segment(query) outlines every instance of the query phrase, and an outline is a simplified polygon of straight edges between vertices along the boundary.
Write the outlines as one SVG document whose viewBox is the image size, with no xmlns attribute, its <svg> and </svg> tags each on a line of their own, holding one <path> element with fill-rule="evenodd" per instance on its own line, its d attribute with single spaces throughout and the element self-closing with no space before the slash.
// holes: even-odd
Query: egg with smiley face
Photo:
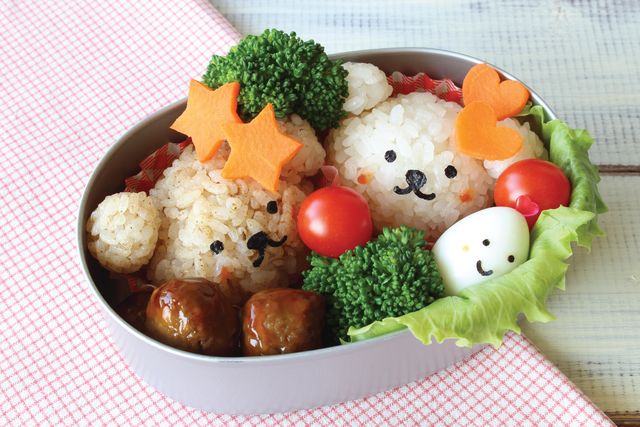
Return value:
<svg viewBox="0 0 640 427">
<path fill-rule="evenodd" d="M 529 230 L 525 217 L 514 209 L 505 207 L 492 207 L 475 213 L 459 221 L 450 228 L 438 239 L 433 248 L 436 263 L 444 284 L 446 296 L 455 296 L 464 288 L 509 273 L 528 259 L 529 247 Z"/>
</svg>

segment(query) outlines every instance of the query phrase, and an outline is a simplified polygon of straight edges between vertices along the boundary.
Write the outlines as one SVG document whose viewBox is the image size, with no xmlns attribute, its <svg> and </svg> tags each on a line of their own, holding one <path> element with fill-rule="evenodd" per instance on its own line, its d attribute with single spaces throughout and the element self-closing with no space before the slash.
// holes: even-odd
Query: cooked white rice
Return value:
<svg viewBox="0 0 640 427">
<path fill-rule="evenodd" d="M 281 119 L 277 119 L 278 128 L 281 133 L 303 144 L 303 146 L 296 154 L 293 158 L 283 165 L 280 179 L 284 179 L 291 183 L 299 183 L 302 177 L 310 176 L 316 174 L 319 169 L 323 164 L 326 153 L 322 146 L 318 141 L 317 137 L 314 130 L 309 123 L 296 114 L 290 114 Z"/>
<path fill-rule="evenodd" d="M 113 272 L 126 274 L 135 272 L 150 261 L 155 249 L 158 238 L 158 231 L 161 221 L 154 205 L 144 192 L 136 193 L 125 192 L 107 196 L 104 200 L 91 215 L 85 228 L 88 233 L 88 249 L 103 267 Z"/>
<path fill-rule="evenodd" d="M 379 104 L 371 111 L 343 120 L 339 129 L 333 130 L 329 136 L 326 145 L 329 164 L 336 166 L 340 174 L 341 184 L 356 189 L 369 201 L 374 226 L 378 232 L 384 227 L 397 227 L 403 224 L 425 230 L 427 239 L 436 239 L 448 228 L 461 218 L 493 204 L 493 188 L 496 180 L 487 171 L 480 160 L 458 153 L 451 138 L 454 121 L 461 108 L 458 104 L 443 101 L 431 94 L 418 92 L 389 99 Z M 402 195 L 393 192 L 396 186 L 402 189 L 407 188 L 406 174 L 410 170 L 421 171 L 426 177 L 426 183 L 420 190 L 424 193 L 433 193 L 437 196 L 432 200 L 421 199 L 413 193 Z M 523 135 L 523 157 L 540 150 L 536 142 L 529 143 L 532 132 L 509 119 L 498 124 L 514 127 Z M 444 172 L 449 165 L 455 167 L 457 174 L 454 178 L 448 178 Z M 505 168 L 508 161 L 493 162 L 489 166 L 494 170 Z M 395 161 L 389 163 L 385 158 L 385 153 L 391 149 L 396 155 Z"/>
<path fill-rule="evenodd" d="M 505 119 L 505 120 L 498 122 L 498 126 L 505 126 L 516 130 L 521 136 L 523 145 L 521 150 L 515 155 L 505 160 L 499 161 L 492 161 L 484 160 L 483 164 L 487 171 L 491 177 L 497 179 L 502 172 L 509 166 L 517 161 L 534 158 L 548 160 L 548 153 L 543 143 L 539 138 L 537 134 L 530 130 L 529 123 L 520 124 L 516 119 L 510 118 Z"/>
<path fill-rule="evenodd" d="M 391 95 L 393 88 L 388 84 L 386 74 L 373 64 L 361 63 L 347 62 L 342 65 L 349 73 L 346 79 L 348 83 L 349 91 L 349 95 L 346 100 L 343 108 L 348 112 L 357 115 L 361 113 L 365 110 L 370 110 L 380 102 L 387 99 Z"/>
<path fill-rule="evenodd" d="M 289 285 L 298 280 L 305 265 L 306 248 L 298 236 L 295 213 L 314 187 L 305 179 L 301 179 L 300 175 L 315 173 L 322 164 L 325 153 L 314 134 L 308 134 L 307 124 L 296 116 L 280 123 L 280 131 L 305 144 L 306 158 L 293 158 L 287 176 L 281 176 L 277 194 L 271 193 L 253 179 L 225 180 L 220 174 L 231 150 L 226 143 L 211 160 L 204 163 L 198 161 L 192 146 L 188 147 L 174 164 L 165 170 L 164 175 L 150 192 L 150 196 L 160 212 L 161 224 L 156 252 L 147 269 L 147 278 L 158 285 L 175 278 L 186 277 L 204 277 L 220 284 L 223 291 L 233 304 L 241 302 L 252 293 L 268 288 Z M 265 231 L 271 240 L 277 242 L 286 236 L 286 242 L 280 247 L 267 246 L 264 259 L 259 267 L 252 266 L 259 252 L 246 246 L 248 241 L 255 233 Z M 225 248 L 218 254 L 213 253 L 211 246 L 214 241 L 220 241 Z M 276 213 L 269 213 L 266 206 L 274 200 L 278 208 Z"/>
</svg>

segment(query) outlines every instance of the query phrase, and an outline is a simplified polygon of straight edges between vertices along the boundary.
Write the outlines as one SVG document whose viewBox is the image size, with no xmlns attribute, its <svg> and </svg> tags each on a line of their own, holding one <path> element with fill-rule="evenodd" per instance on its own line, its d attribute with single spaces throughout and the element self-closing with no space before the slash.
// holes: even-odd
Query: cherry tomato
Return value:
<svg viewBox="0 0 640 427">
<path fill-rule="evenodd" d="M 359 245 L 363 245 L 372 238 L 372 223 L 369 207 L 365 198 L 359 193 L 351 188 L 340 186 L 329 186 L 315 191 L 305 199 L 300 208 L 297 221 L 298 233 L 305 244 L 313 251 L 321 255 L 329 257 L 338 257 L 348 250 L 352 250 Z"/>
<path fill-rule="evenodd" d="M 568 206 L 570 199 L 571 187 L 568 178 L 560 168 L 551 162 L 537 159 L 528 159 L 513 163 L 497 178 L 494 195 L 496 206 L 507 206 L 515 209 L 518 196 L 528 196 L 539 208 L 539 212 L 548 209 L 554 209 L 560 206 Z M 527 218 L 531 228 L 540 213 L 531 218 Z"/>
</svg>

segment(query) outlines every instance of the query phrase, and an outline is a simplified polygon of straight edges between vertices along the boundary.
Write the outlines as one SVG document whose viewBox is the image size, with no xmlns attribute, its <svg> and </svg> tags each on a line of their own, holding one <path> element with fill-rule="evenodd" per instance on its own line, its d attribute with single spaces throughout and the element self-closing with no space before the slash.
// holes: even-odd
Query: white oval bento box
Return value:
<svg viewBox="0 0 640 427">
<path fill-rule="evenodd" d="M 128 295 L 129 287 L 125 281 L 114 281 L 90 254 L 87 248 L 85 225 L 91 213 L 106 196 L 124 190 L 125 179 L 139 172 L 138 162 L 168 142 L 182 142 L 183 136 L 168 128 L 187 106 L 184 99 L 151 115 L 126 132 L 109 150 L 96 167 L 88 182 L 79 208 L 77 234 L 80 261 L 93 295 L 98 303 L 116 347 L 133 372 L 152 387 L 172 399 L 198 409 L 225 414 L 257 414 L 293 411 L 334 404 L 375 394 L 417 380 L 471 356 L 485 346 L 457 347 L 454 340 L 424 345 L 407 330 L 368 340 L 341 346 L 294 354 L 246 358 L 238 357 L 226 358 L 197 355 L 166 346 L 137 331 L 116 314 L 113 307 Z M 449 78 L 459 87 L 470 68 L 483 61 L 464 55 L 440 50 L 416 48 L 360 51 L 331 55 L 331 59 L 375 64 L 388 75 L 396 70 L 410 77 L 422 71 L 433 79 Z M 557 118 L 542 100 L 529 88 L 532 104 L 543 106 L 549 120 Z M 512 76 L 494 67 L 506 79 L 517 80 Z"/>
</svg>

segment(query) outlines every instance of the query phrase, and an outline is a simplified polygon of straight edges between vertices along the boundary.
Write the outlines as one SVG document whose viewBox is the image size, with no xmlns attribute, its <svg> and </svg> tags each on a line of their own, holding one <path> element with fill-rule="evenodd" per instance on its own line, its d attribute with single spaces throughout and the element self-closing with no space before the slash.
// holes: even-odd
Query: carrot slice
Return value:
<svg viewBox="0 0 640 427">
<path fill-rule="evenodd" d="M 228 179 L 236 179 L 252 177 L 270 191 L 276 194 L 282 167 L 304 145 L 280 133 L 278 129 L 273 108 L 270 102 L 257 117 L 247 124 L 226 123 L 221 126 L 231 148 L 231 152 L 225 166 L 221 172 L 221 177 Z"/>
<path fill-rule="evenodd" d="M 199 161 L 204 162 L 212 158 L 226 139 L 221 127 L 222 123 L 243 123 L 236 112 L 237 106 L 237 99 L 241 85 L 236 82 L 226 84 L 217 89 L 213 90 L 202 83 L 191 79 L 186 109 L 171 126 L 172 129 L 190 136 L 193 142 Z"/>
<path fill-rule="evenodd" d="M 463 93 L 463 102 L 464 100 L 464 93 L 469 91 L 469 88 L 474 84 L 472 83 L 485 67 L 489 66 L 486 64 L 477 64 L 470 69 L 464 78 L 462 87 Z"/>
<path fill-rule="evenodd" d="M 472 102 L 481 101 L 488 103 L 496 112 L 497 120 L 502 120 L 515 115 L 523 109 L 529 98 L 529 93 L 525 86 L 518 82 L 509 80 L 501 82 L 498 74 L 493 68 L 486 64 L 478 64 L 469 71 L 463 82 L 463 98 L 465 105 L 471 104 Z"/>
<path fill-rule="evenodd" d="M 496 113 L 489 104 L 479 101 L 475 101 L 464 107 L 458 115 L 454 123 L 454 138 L 456 146 L 458 152 L 477 158 L 487 160 L 505 160 L 519 152 L 522 147 L 522 138 L 518 132 L 510 128 L 502 126 L 498 127 Z"/>
</svg>

